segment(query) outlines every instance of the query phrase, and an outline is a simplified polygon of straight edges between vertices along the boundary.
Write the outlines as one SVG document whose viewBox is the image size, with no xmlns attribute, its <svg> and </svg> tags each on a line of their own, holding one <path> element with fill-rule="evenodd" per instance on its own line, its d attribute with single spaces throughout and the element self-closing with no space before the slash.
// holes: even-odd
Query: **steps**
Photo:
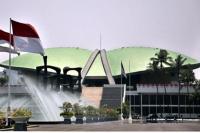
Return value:
<svg viewBox="0 0 200 133">
<path fill-rule="evenodd" d="M 124 86 L 122 85 L 104 85 L 103 89 L 101 102 L 101 106 L 106 105 L 109 107 L 119 107 L 121 104 L 121 98 L 123 102 L 123 100 Z"/>
</svg>

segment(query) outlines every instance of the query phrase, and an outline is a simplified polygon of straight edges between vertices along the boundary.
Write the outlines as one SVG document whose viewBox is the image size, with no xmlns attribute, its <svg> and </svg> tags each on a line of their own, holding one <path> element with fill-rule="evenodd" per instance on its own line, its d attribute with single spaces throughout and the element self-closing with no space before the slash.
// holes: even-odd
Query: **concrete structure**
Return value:
<svg viewBox="0 0 200 133">
<path fill-rule="evenodd" d="M 51 48 L 46 50 L 46 54 L 48 57 L 47 65 L 51 66 L 55 66 L 63 70 L 63 68 L 75 68 L 73 67 L 83 68 L 81 73 L 82 79 L 82 93 L 77 97 L 86 99 L 98 107 L 106 104 L 110 106 L 120 107 L 121 99 L 129 101 L 131 100 L 132 105 L 131 105 L 133 112 L 146 117 L 148 114 L 157 113 L 160 115 L 165 115 L 169 113 L 178 114 L 177 107 L 178 105 L 177 100 L 179 92 L 177 84 L 174 84 L 175 76 L 172 69 L 166 67 L 163 69 L 169 72 L 166 76 L 168 78 L 164 81 L 160 80 L 162 76 L 157 76 L 151 71 L 147 69 L 147 67 L 151 57 L 154 57 L 155 53 L 159 51 L 159 49 L 155 48 L 131 47 L 129 48 L 124 48 L 107 51 L 97 49 L 93 52 L 88 50 L 77 48 Z M 194 118 L 199 116 L 200 112 L 200 101 L 190 101 L 190 96 L 194 91 L 192 87 L 183 86 L 180 93 L 180 112 L 183 117 L 188 118 Z M 12 61 L 12 69 L 30 75 L 34 75 L 36 67 L 43 65 L 43 60 L 39 55 L 29 54 L 25 54 L 14 58 Z M 59 86 L 67 83 L 58 83 L 56 80 L 60 78 L 65 80 L 69 80 L 62 72 L 57 75 L 52 71 L 48 71 L 48 75 L 46 77 L 49 81 L 46 82 L 50 84 L 53 91 L 62 89 L 54 86 Z M 200 65 L 198 61 L 185 55 L 181 55 L 187 58 L 184 67 L 190 66 L 193 69 L 200 67 Z M 121 79 L 121 60 L 127 73 L 129 69 L 128 66 L 129 59 L 133 66 L 130 66 L 130 70 L 127 76 L 130 80 L 123 78 Z M 72 72 L 68 73 L 72 83 L 77 84 L 77 72 Z M 169 56 L 175 58 L 179 53 L 169 51 Z M 8 68 L 8 61 L 4 61 L 0 66 Z M 159 85 L 157 86 L 152 84 L 155 80 L 159 80 Z M 127 84 L 127 88 L 122 90 L 121 84 Z M 73 92 L 76 86 L 71 88 Z M 33 76 L 36 80 L 41 78 L 36 78 Z M 121 98 L 122 94 L 124 98 Z M 80 75 L 78 78 L 81 79 Z M 65 90 L 65 88 L 61 88 Z"/>
</svg>

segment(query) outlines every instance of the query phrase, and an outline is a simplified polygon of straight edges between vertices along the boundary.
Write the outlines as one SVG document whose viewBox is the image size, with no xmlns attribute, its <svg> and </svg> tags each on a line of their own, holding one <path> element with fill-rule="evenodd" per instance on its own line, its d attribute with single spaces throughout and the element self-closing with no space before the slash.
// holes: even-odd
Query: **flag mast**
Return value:
<svg viewBox="0 0 200 133">
<path fill-rule="evenodd" d="M 121 120 L 123 120 L 123 110 L 122 107 L 123 109 L 122 104 L 122 87 L 123 89 L 122 82 L 122 65 L 121 67 L 121 115 L 120 113 L 121 117 Z M 122 61 L 121 60 L 121 62 L 122 62 Z"/>
<path fill-rule="evenodd" d="M 6 116 L 7 114 L 6 118 L 7 117 L 6 125 L 9 126 L 10 122 L 9 124 L 10 111 L 11 107 L 10 108 L 11 97 L 11 93 L 10 95 L 11 91 L 10 88 L 11 90 L 10 86 L 11 88 L 11 46 L 12 40 L 11 36 L 12 38 L 11 33 L 11 17 L 10 19 L 9 32 L 10 32 L 9 39 L 9 44 L 10 42 L 9 46 L 9 50 L 10 48 L 9 53 L 9 64 L 8 77 L 9 77 L 8 80 L 8 100 L 7 111 Z"/>
<path fill-rule="evenodd" d="M 131 92 L 130 94 L 131 90 L 131 87 L 130 89 L 131 85 L 131 80 L 130 67 L 130 59 L 129 62 L 129 101 L 130 99 L 129 104 L 129 123 L 132 123 L 132 116 L 131 103 Z"/>
<path fill-rule="evenodd" d="M 99 35 L 100 39 L 99 42 L 100 40 L 100 51 L 102 47 L 102 42 L 101 31 L 100 33 L 100 37 Z"/>
</svg>

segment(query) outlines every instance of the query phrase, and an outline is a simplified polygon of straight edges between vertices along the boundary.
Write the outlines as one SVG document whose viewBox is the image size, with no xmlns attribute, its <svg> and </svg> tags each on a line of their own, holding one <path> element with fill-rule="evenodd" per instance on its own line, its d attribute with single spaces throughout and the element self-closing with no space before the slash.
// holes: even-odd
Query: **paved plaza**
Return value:
<svg viewBox="0 0 200 133">
<path fill-rule="evenodd" d="M 111 122 L 103 122 L 87 124 L 73 124 L 69 125 L 63 124 L 41 124 L 37 126 L 34 126 L 30 128 L 28 128 L 28 131 L 200 131 L 200 122 L 193 122 L 175 123 L 146 123 L 140 124 L 142 123 L 136 123 L 130 124 L 126 121 L 123 122 L 119 121 L 115 121 Z"/>
</svg>

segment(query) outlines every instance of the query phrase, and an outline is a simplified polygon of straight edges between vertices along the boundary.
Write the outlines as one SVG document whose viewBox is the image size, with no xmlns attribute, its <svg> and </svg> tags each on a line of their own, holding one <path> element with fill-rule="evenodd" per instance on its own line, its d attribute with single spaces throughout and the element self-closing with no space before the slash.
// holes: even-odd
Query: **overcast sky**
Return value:
<svg viewBox="0 0 200 133">
<path fill-rule="evenodd" d="M 68 47 L 79 47 L 93 50 L 94 49 L 99 48 L 99 37 L 100 31 L 102 36 L 102 47 L 108 50 L 110 49 L 129 46 L 143 46 L 163 48 L 180 52 L 200 60 L 200 0 L 1 0 L 0 17 L 0 28 L 9 32 L 9 18 L 22 22 L 31 24 L 35 27 L 39 34 L 44 48 L 61 46 Z M 0 62 L 9 56 L 6 54 L 1 54 Z"/>
</svg>

